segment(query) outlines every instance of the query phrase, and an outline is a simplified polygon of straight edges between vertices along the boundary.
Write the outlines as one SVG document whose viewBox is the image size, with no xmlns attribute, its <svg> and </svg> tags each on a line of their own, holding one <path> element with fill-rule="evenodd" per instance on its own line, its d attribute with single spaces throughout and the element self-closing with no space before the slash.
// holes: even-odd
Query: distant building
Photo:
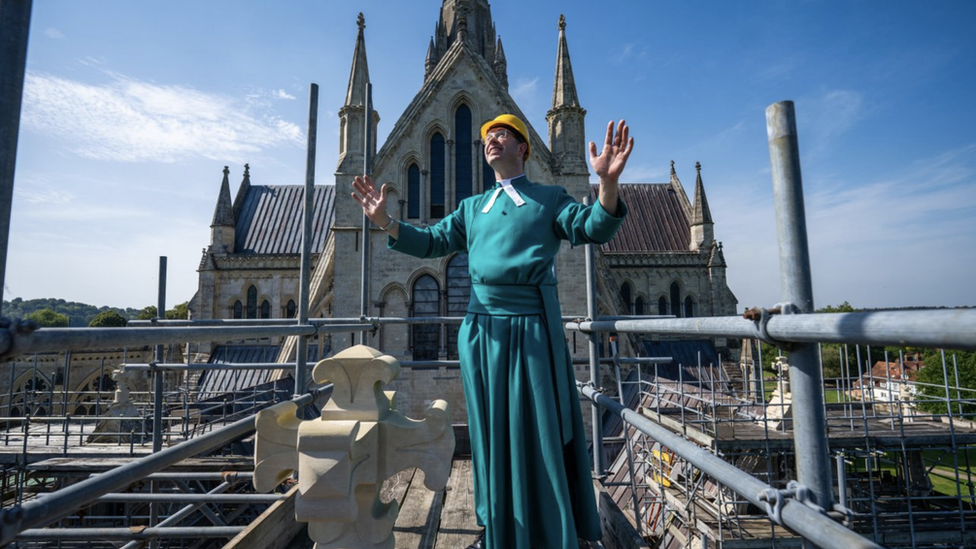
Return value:
<svg viewBox="0 0 976 549">
<path fill-rule="evenodd" d="M 340 142 L 334 186 L 316 186 L 311 317 L 359 318 L 363 212 L 347 192 L 354 177 L 363 171 L 364 151 L 369 147 L 374 181 L 389 186 L 388 209 L 393 218 L 424 227 L 452 213 L 460 201 L 494 185 L 494 173 L 484 160 L 479 131 L 482 122 L 506 111 L 527 119 L 508 91 L 507 60 L 486 0 L 445 0 L 423 64 L 425 83 L 394 124 L 385 143 L 378 150 L 375 138 L 379 115 L 374 110 L 370 122 L 373 140 L 367 144 L 365 94 L 369 80 L 364 19 L 360 15 L 345 103 L 338 109 Z M 699 164 L 696 168 L 694 201 L 689 200 L 672 163 L 670 182 L 622 184 L 621 194 L 631 211 L 617 237 L 598 251 L 599 305 L 602 314 L 669 314 L 681 317 L 735 314 L 737 302 L 726 281 L 726 266 L 721 244 L 716 240 Z M 232 201 L 226 168 L 212 224 L 211 242 L 202 254 L 199 289 L 189 305 L 193 319 L 293 317 L 298 296 L 301 186 L 254 186 L 246 166 L 243 181 Z M 369 316 L 462 316 L 467 306 L 469 287 L 466 253 L 426 261 L 387 250 L 385 234 L 373 226 L 370 236 Z M 560 185 L 579 200 L 595 196 L 586 159 L 583 109 L 578 98 L 570 60 L 565 21 L 561 16 L 553 35 L 557 51 L 552 105 L 548 115 L 547 142 L 530 126 L 531 154 L 525 174 L 535 182 Z M 404 361 L 456 359 L 456 325 L 385 325 L 364 342 Z M 465 420 L 459 373 L 455 368 L 416 369 L 398 380 L 399 406 L 408 415 L 417 415 L 433 398 L 448 398 L 457 420 Z M 583 249 L 564 246 L 556 261 L 563 314 L 585 316 L 585 278 Z M 321 343 L 334 351 L 359 343 L 358 334 L 342 334 Z M 573 352 L 582 357 L 587 346 L 568 335 Z M 581 366 L 576 375 L 588 376 Z"/>
<path fill-rule="evenodd" d="M 900 403 L 908 411 L 914 410 L 914 403 L 918 390 L 916 383 L 918 373 L 925 365 L 918 353 L 904 355 L 904 359 L 900 358 L 893 362 L 877 361 L 869 372 L 853 382 L 849 394 L 855 400 L 863 399 L 880 403 Z"/>
</svg>

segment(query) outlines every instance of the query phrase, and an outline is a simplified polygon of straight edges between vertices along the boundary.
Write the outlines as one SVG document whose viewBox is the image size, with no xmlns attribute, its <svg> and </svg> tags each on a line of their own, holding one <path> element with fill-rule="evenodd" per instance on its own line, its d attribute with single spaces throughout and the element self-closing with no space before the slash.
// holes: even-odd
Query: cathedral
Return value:
<svg viewBox="0 0 976 549">
<path fill-rule="evenodd" d="M 360 15 L 345 102 L 338 111 L 340 142 L 334 184 L 315 186 L 310 317 L 359 318 L 362 311 L 362 211 L 348 191 L 355 176 L 362 174 L 368 150 L 374 182 L 387 185 L 389 214 L 404 222 L 426 227 L 451 213 L 463 198 L 482 193 L 494 184 L 494 173 L 485 161 L 478 128 L 485 121 L 507 112 L 528 120 L 508 92 L 507 63 L 502 41 L 497 37 L 488 0 L 444 0 L 423 66 L 425 82 L 393 126 L 385 142 L 377 149 L 378 112 L 367 108 L 368 68 L 364 17 Z M 631 211 L 615 239 L 596 250 L 600 314 L 672 315 L 680 317 L 734 315 L 737 303 L 726 282 L 726 267 L 721 244 L 716 241 L 699 165 L 691 201 L 672 164 L 670 181 L 663 183 L 621 183 L 620 194 Z M 225 167 L 213 219 L 210 244 L 204 249 L 199 269 L 199 287 L 189 306 L 193 319 L 294 318 L 298 303 L 303 185 L 253 185 L 246 165 L 242 182 L 232 199 L 228 171 Z M 387 250 L 387 235 L 374 225 L 369 234 L 368 317 L 464 316 L 469 290 L 466 253 L 437 259 L 418 259 Z M 553 34 L 557 56 L 546 140 L 529 125 L 532 154 L 524 168 L 531 181 L 562 186 L 579 201 L 595 199 L 596 187 L 590 184 L 584 133 L 585 111 L 577 95 L 563 16 Z M 430 361 L 457 359 L 456 324 L 384 324 L 362 342 L 397 357 L 406 366 L 395 386 L 403 413 L 418 416 L 432 399 L 447 398 L 456 420 L 464 423 L 464 406 L 457 366 L 430 365 Z M 563 315 L 585 317 L 584 249 L 563 246 L 556 264 Z M 316 348 L 331 353 L 361 342 L 358 332 L 319 338 Z M 280 361 L 294 360 L 294 344 L 265 340 Z M 582 359 L 587 349 L 584 339 L 567 333 L 572 353 Z M 630 338 L 631 351 L 646 355 L 652 341 Z M 195 351 L 202 358 L 217 350 L 204 345 Z M 582 364 L 576 372 L 580 379 L 589 376 Z"/>
</svg>

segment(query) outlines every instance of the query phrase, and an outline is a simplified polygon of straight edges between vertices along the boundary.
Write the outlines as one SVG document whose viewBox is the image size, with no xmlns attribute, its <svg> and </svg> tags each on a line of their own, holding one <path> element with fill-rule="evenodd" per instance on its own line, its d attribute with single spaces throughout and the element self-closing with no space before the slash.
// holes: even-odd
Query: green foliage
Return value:
<svg viewBox="0 0 976 549">
<path fill-rule="evenodd" d="M 25 319 L 33 321 L 42 327 L 68 327 L 69 323 L 69 317 L 66 315 L 58 313 L 49 308 L 36 311 L 26 316 Z"/>
<path fill-rule="evenodd" d="M 95 316 L 89 324 L 89 327 L 125 327 L 128 320 L 115 310 L 110 310 L 108 311 L 104 311 Z"/>
<path fill-rule="evenodd" d="M 843 313 L 856 312 L 856 310 L 848 301 L 844 301 L 844 302 L 836 306 L 829 305 L 825 307 L 816 310 L 815 312 L 820 313 Z"/>
<path fill-rule="evenodd" d="M 65 316 L 69 319 L 67 326 L 74 327 L 84 327 L 89 326 L 95 317 L 102 312 L 114 311 L 127 320 L 139 319 L 152 319 L 155 315 L 155 307 L 151 307 L 152 315 L 142 317 L 150 307 L 142 309 L 111 307 L 106 306 L 98 307 L 86 304 L 67 301 L 63 299 L 46 298 L 25 300 L 21 298 L 15 298 L 9 301 L 4 301 L 0 313 L 4 317 L 15 319 L 21 318 L 26 319 L 33 313 L 46 309 Z M 167 312 L 167 318 L 187 318 L 186 308 L 187 303 L 184 303 Z M 171 312 L 175 316 L 170 316 Z"/>
<path fill-rule="evenodd" d="M 174 309 L 166 310 L 166 319 L 182 319 L 186 320 L 189 316 L 188 306 L 188 302 L 184 302 L 175 306 Z"/>
<path fill-rule="evenodd" d="M 941 351 L 937 349 L 921 349 L 925 367 L 919 372 L 917 381 L 921 383 L 920 390 L 922 394 L 918 400 L 918 408 L 924 412 L 940 414 L 948 413 L 946 398 L 946 383 L 948 379 L 948 392 L 951 399 L 965 399 L 969 401 L 964 403 L 955 402 L 951 403 L 953 415 L 958 414 L 961 410 L 963 415 L 971 419 L 976 415 L 976 351 L 946 350 L 944 364 Z M 958 385 L 955 377 L 958 370 Z"/>
<path fill-rule="evenodd" d="M 170 320 L 181 319 L 189 319 L 188 302 L 184 302 L 175 306 L 174 309 L 167 310 L 165 314 L 165 318 Z M 139 311 L 137 319 L 140 320 L 150 320 L 157 317 L 157 307 L 150 305 Z"/>
</svg>

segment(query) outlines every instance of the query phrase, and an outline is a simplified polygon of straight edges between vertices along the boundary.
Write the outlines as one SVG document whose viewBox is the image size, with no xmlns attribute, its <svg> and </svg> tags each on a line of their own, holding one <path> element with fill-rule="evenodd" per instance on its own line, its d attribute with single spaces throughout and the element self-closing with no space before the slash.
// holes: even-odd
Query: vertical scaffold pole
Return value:
<svg viewBox="0 0 976 549">
<path fill-rule="evenodd" d="M 587 317 L 591 320 L 596 320 L 597 314 L 595 253 L 593 244 L 588 244 L 584 246 L 585 254 L 587 309 Z M 595 478 L 603 475 L 602 452 L 603 443 L 600 416 L 600 408 L 595 404 L 591 403 L 591 432 L 593 471 Z M 595 389 L 600 389 L 598 345 L 598 333 L 592 332 L 588 334 L 590 382 Z M 584 205 L 590 205 L 592 201 L 588 195 L 584 200 Z"/>
<path fill-rule="evenodd" d="M 309 93 L 309 111 L 307 135 L 306 177 L 304 193 L 303 225 L 301 255 L 298 324 L 303 325 L 308 322 L 310 302 L 311 252 L 312 243 L 315 169 L 317 130 L 318 85 L 312 82 Z M 306 391 L 308 351 L 308 336 L 298 336 L 298 343 L 296 347 L 295 396 L 303 395 Z"/>
<path fill-rule="evenodd" d="M 0 305 L 2 303 L 12 204 L 17 147 L 24 82 L 32 0 L 4 0 L 0 12 Z"/>
<path fill-rule="evenodd" d="M 814 309 L 811 271 L 808 246 L 794 106 L 790 100 L 771 104 L 766 110 L 767 131 L 770 150 L 773 190 L 779 250 L 782 298 L 787 303 L 794 305 L 798 313 L 812 313 Z M 790 376 L 798 481 L 812 491 L 818 505 L 829 510 L 833 506 L 830 466 L 825 428 L 824 395 L 815 346 L 811 344 L 798 344 L 789 352 Z"/>
<path fill-rule="evenodd" d="M 369 312 L 369 296 L 370 286 L 369 282 L 370 266 L 370 220 L 364 212 L 362 226 L 362 261 L 361 284 L 361 317 L 365 318 Z M 371 175 L 371 143 L 373 138 L 372 133 L 372 86 L 370 82 L 366 84 L 364 103 L 365 107 L 364 150 L 364 162 L 363 171 L 364 175 Z M 360 335 L 360 343 L 365 345 L 368 332 L 364 330 Z"/>
</svg>

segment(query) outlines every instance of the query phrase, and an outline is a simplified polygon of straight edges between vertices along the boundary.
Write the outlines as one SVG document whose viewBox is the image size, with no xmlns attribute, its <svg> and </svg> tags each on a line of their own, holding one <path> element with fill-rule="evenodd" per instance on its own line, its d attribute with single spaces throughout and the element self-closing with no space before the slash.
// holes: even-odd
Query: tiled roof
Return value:
<svg viewBox="0 0 976 549">
<path fill-rule="evenodd" d="M 264 186 L 252 185 L 247 190 L 236 221 L 236 231 L 235 253 L 244 254 L 301 254 L 303 199 L 304 186 Z M 331 185 L 323 185 L 314 187 L 312 253 L 321 253 L 334 220 L 335 187 Z"/>
<path fill-rule="evenodd" d="M 670 184 L 619 184 L 619 193 L 629 210 L 628 215 L 614 239 L 601 247 L 605 253 L 685 252 L 689 250 L 690 236 L 690 224 L 689 215 L 675 189 Z M 598 186 L 593 185 L 595 199 Z"/>
</svg>

